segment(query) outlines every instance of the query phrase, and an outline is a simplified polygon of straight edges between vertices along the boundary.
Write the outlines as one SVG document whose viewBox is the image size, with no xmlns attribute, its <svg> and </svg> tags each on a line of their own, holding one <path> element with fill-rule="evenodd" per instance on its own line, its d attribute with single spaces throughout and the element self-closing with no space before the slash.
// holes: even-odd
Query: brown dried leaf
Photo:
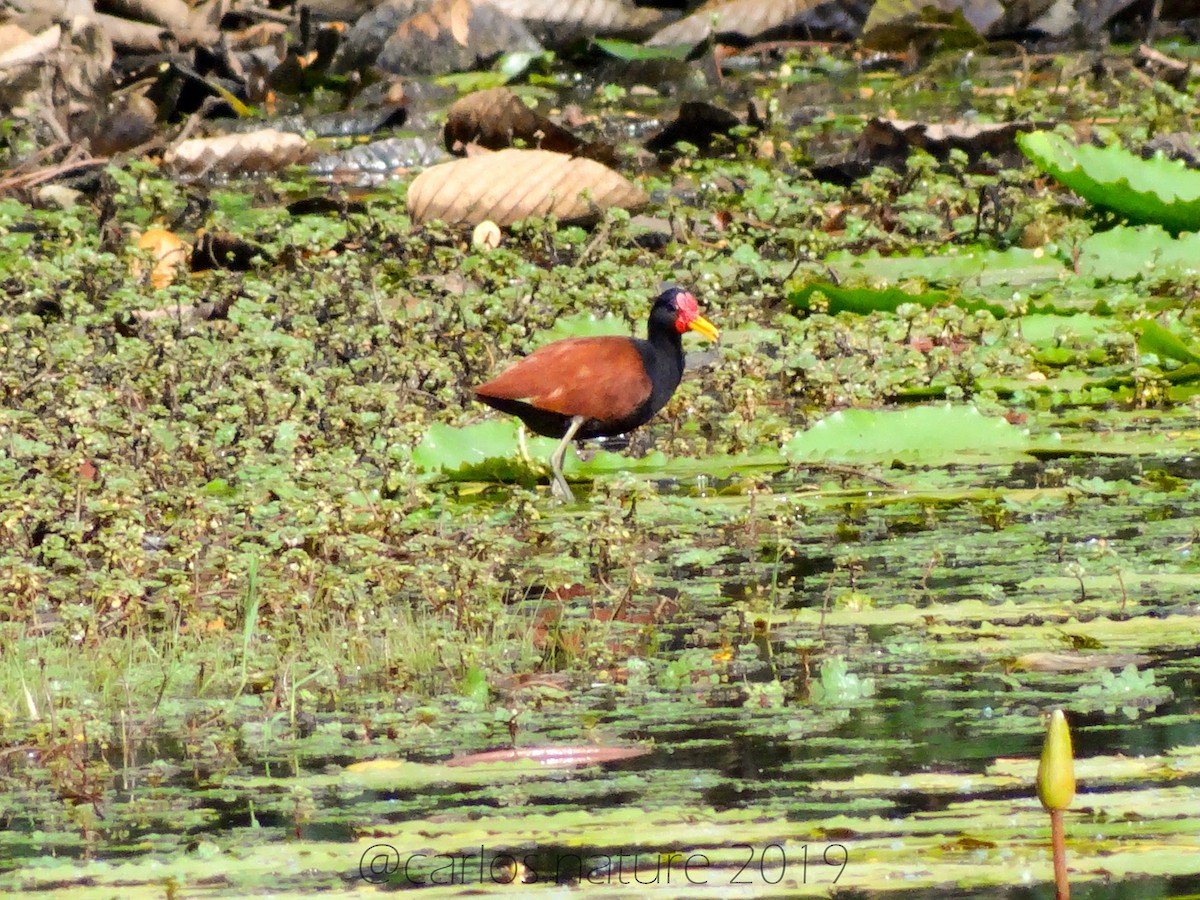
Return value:
<svg viewBox="0 0 1200 900">
<path fill-rule="evenodd" d="M 560 39 L 568 34 L 622 34 L 644 32 L 657 26 L 665 18 L 659 10 L 637 6 L 627 0 L 489 0 L 492 5 L 511 16 L 522 20 L 532 26 L 550 29 Z"/>
<path fill-rule="evenodd" d="M 306 140 L 301 135 L 270 129 L 263 129 L 242 134 L 230 134 L 207 138 L 190 139 L 182 142 L 164 156 L 164 164 L 177 174 L 192 177 L 199 177 L 212 172 L 239 173 L 276 170 L 310 160 L 313 155 Z"/>
<path fill-rule="evenodd" d="M 981 123 L 927 123 L 878 117 L 868 122 L 859 140 L 858 151 L 860 157 L 878 162 L 894 158 L 906 159 L 911 148 L 919 148 L 938 158 L 945 158 L 951 150 L 959 149 L 974 160 L 986 152 L 995 155 L 1016 151 L 1015 139 L 1019 133 L 1036 130 L 1037 124 L 1030 122 Z"/>
<path fill-rule="evenodd" d="M 822 4 L 825 0 L 709 0 L 690 15 L 661 29 L 646 42 L 652 46 L 696 45 L 716 33 L 735 33 L 751 39 L 768 30 L 785 24 L 804 13 Z"/>
<path fill-rule="evenodd" d="M 496 88 L 470 94 L 456 101 L 449 110 L 443 134 L 446 147 L 451 153 L 462 154 L 470 143 L 496 150 L 512 146 L 515 140 L 520 140 L 532 147 L 564 153 L 574 153 L 582 143 L 572 134 L 531 109 L 508 88 Z"/>
<path fill-rule="evenodd" d="M 595 161 L 542 150 L 507 149 L 433 166 L 414 179 L 408 191 L 408 208 L 417 223 L 433 220 L 474 225 L 489 219 L 504 227 L 526 217 L 554 215 L 561 221 L 592 221 L 604 210 L 613 207 L 636 209 L 648 200 L 643 190 L 619 174 Z"/>
</svg>

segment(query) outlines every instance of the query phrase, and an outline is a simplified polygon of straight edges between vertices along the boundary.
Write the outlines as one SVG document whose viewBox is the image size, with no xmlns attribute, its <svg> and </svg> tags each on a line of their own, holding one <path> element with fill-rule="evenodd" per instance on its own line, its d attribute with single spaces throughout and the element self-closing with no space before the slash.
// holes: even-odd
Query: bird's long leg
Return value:
<svg viewBox="0 0 1200 900">
<path fill-rule="evenodd" d="M 562 440 L 552 454 L 550 460 L 553 476 L 552 491 L 556 492 L 567 502 L 574 502 L 574 496 L 562 471 L 562 464 L 566 449 L 585 420 L 584 416 L 574 416 L 571 421 Z"/>
<path fill-rule="evenodd" d="M 522 459 L 526 464 L 530 464 L 532 461 L 527 449 L 526 436 L 526 425 L 522 422 L 518 427 L 518 445 L 520 454 Z"/>
</svg>

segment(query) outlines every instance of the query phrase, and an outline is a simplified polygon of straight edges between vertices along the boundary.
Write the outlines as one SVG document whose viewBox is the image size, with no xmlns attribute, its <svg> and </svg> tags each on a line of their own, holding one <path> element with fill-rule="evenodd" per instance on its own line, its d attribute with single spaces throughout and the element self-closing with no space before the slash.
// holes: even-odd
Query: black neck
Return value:
<svg viewBox="0 0 1200 900">
<path fill-rule="evenodd" d="M 684 355 L 681 336 L 672 323 L 664 327 L 663 323 L 651 320 L 648 332 L 648 340 L 638 343 L 647 374 L 651 380 L 652 388 L 650 396 L 646 402 L 646 415 L 652 415 L 665 406 L 681 380 L 684 366 Z"/>
</svg>

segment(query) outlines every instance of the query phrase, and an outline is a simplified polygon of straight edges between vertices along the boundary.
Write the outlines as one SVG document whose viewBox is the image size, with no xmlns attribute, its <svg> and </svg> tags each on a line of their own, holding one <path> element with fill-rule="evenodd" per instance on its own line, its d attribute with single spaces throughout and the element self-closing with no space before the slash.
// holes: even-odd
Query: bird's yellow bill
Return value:
<svg viewBox="0 0 1200 900">
<path fill-rule="evenodd" d="M 696 316 L 688 325 L 689 329 L 697 332 L 709 340 L 716 342 L 719 338 L 719 330 L 708 320 L 702 316 Z"/>
</svg>

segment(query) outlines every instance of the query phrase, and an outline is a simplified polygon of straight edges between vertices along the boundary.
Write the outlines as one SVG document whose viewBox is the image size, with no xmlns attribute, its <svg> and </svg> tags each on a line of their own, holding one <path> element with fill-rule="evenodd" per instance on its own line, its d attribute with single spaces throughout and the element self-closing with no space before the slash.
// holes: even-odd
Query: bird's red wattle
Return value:
<svg viewBox="0 0 1200 900">
<path fill-rule="evenodd" d="M 677 311 L 675 326 L 677 331 L 682 334 L 688 331 L 691 323 L 699 316 L 698 304 L 694 296 L 688 292 L 680 291 L 675 298 L 675 303 Z"/>
</svg>

